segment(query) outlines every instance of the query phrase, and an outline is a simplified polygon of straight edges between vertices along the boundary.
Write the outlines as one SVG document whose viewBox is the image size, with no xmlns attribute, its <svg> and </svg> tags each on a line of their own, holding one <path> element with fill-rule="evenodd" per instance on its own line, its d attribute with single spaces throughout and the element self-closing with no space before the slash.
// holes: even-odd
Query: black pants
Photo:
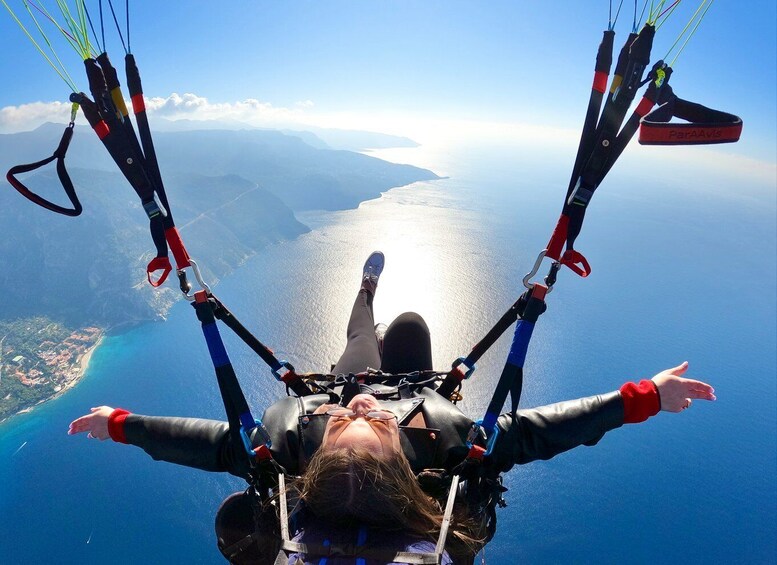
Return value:
<svg viewBox="0 0 777 565">
<path fill-rule="evenodd" d="M 428 326 L 420 315 L 412 312 L 403 313 L 390 324 L 384 336 L 382 359 L 374 329 L 373 294 L 362 288 L 358 294 L 353 307 L 347 330 L 347 342 L 345 350 L 332 371 L 335 374 L 360 373 L 368 368 L 379 369 L 391 373 L 401 373 L 432 369 L 431 341 Z"/>
</svg>

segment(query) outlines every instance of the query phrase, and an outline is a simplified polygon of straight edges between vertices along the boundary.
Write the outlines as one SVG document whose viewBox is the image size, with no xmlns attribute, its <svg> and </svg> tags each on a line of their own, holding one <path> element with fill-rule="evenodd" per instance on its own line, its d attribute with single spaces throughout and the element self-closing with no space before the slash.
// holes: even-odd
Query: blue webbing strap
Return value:
<svg viewBox="0 0 777 565">
<path fill-rule="evenodd" d="M 488 448 L 484 455 L 490 455 L 496 435 L 496 423 L 508 394 L 511 396 L 511 411 L 515 412 L 519 402 L 522 389 L 523 375 L 523 367 L 535 324 L 539 316 L 543 313 L 545 308 L 544 297 L 548 288 L 540 284 L 535 284 L 530 293 L 522 317 L 516 324 L 512 345 L 501 375 L 484 417 L 479 424 L 486 433 L 488 440 Z"/>
<path fill-rule="evenodd" d="M 202 324 L 202 329 L 214 367 L 219 387 L 226 411 L 229 424 L 230 433 L 236 445 L 243 444 L 247 452 L 253 457 L 249 435 L 252 430 L 260 423 L 256 421 L 251 413 L 241 389 L 235 372 L 230 361 L 218 329 L 212 306 L 205 291 L 200 291 L 195 294 L 194 306 L 198 318 Z"/>
</svg>

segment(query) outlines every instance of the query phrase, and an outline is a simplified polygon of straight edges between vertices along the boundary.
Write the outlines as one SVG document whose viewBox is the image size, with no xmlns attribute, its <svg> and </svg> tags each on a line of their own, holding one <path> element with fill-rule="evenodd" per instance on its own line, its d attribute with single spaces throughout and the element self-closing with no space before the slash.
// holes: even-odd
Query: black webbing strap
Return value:
<svg viewBox="0 0 777 565">
<path fill-rule="evenodd" d="M 294 371 L 293 367 L 278 360 L 272 351 L 251 333 L 217 297 L 211 296 L 213 303 L 213 315 L 228 327 L 270 367 L 277 379 L 283 382 L 298 396 L 305 396 L 313 393 Z M 288 371 L 282 376 L 280 372 L 284 367 Z"/>
<path fill-rule="evenodd" d="M 34 203 L 48 210 L 68 216 L 74 217 L 82 214 L 82 206 L 79 201 L 73 184 L 66 169 L 64 159 L 73 134 L 74 123 L 72 121 L 66 128 L 57 148 L 51 156 L 35 163 L 14 166 L 7 172 L 6 179 L 19 193 Z M 55 160 L 57 161 L 56 169 L 61 184 L 73 207 L 67 208 L 54 203 L 33 192 L 15 176 L 36 170 Z"/>
<path fill-rule="evenodd" d="M 599 177 L 596 185 L 600 184 L 636 133 L 644 116 L 654 107 L 657 101 L 669 87 L 668 82 L 672 72 L 672 68 L 663 66 L 663 62 L 658 61 L 653 67 L 649 76 L 648 86 L 640 102 L 622 127 L 612 144 L 608 161 L 604 165 L 599 172 Z M 663 74 L 660 86 L 656 82 L 656 74 L 660 69 Z"/>
<path fill-rule="evenodd" d="M 166 229 L 175 225 L 167 198 L 158 162 L 144 102 L 142 84 L 138 67 L 133 54 L 127 54 L 125 58 L 125 67 L 128 90 L 136 119 L 146 165 L 146 171 L 154 185 L 157 193 L 162 204 L 169 214 L 163 219 Z"/>
<path fill-rule="evenodd" d="M 153 188 L 153 180 L 148 173 L 143 153 L 138 138 L 131 120 L 128 119 L 128 112 L 116 70 L 111 63 L 107 53 L 103 52 L 96 59 L 104 78 L 106 89 L 110 97 L 111 104 L 118 121 L 118 125 L 122 131 L 128 144 L 136 158 L 140 160 L 140 164 L 146 172 Z"/>
<path fill-rule="evenodd" d="M 593 84 L 576 157 L 568 189 L 567 196 L 571 193 L 580 175 L 581 169 L 590 156 L 595 140 L 596 127 L 607 86 L 607 82 L 612 64 L 612 56 L 615 32 L 607 29 L 603 34 L 603 38 L 597 52 Z M 620 60 L 624 58 L 624 48 L 621 52 Z M 625 67 L 625 62 L 621 64 Z"/>
<path fill-rule="evenodd" d="M 528 292 L 522 295 L 502 316 L 488 332 L 473 348 L 467 357 L 454 362 L 452 370 L 448 372 L 444 380 L 436 390 L 439 394 L 448 399 L 467 377 L 467 373 L 460 368 L 463 365 L 471 370 L 482 356 L 520 316 L 526 304 Z"/>
<path fill-rule="evenodd" d="M 666 100 L 642 119 L 640 126 L 639 143 L 645 145 L 688 145 L 730 143 L 738 141 L 742 130 L 742 121 L 738 116 L 681 99 L 672 92 L 671 87 L 667 87 L 666 96 L 661 97 Z M 669 122 L 674 118 L 685 119 L 685 123 Z"/>
<path fill-rule="evenodd" d="M 154 203 L 154 189 L 143 166 L 142 155 L 138 155 L 134 145 L 123 132 L 123 127 L 119 118 L 101 69 L 95 59 L 86 59 L 84 62 L 93 99 L 93 104 L 82 103 L 82 100 L 77 100 L 81 105 L 87 119 L 127 180 L 136 192 L 145 208 Z M 146 208 L 147 213 L 150 217 L 163 213 L 158 208 L 155 215 L 152 209 Z M 83 94 L 80 98 L 87 98 Z"/>
<path fill-rule="evenodd" d="M 591 151 L 569 188 L 561 215 L 568 218 L 566 229 L 566 249 L 574 250 L 574 243 L 581 230 L 587 206 L 596 189 L 626 145 L 635 131 L 623 130 L 624 135 L 619 138 L 619 133 L 627 112 L 638 91 L 644 84 L 643 77 L 645 70 L 649 64 L 655 30 L 654 26 L 646 24 L 634 40 L 631 35 L 621 51 L 616 69 L 616 76 L 598 122 Z M 637 110 L 642 115 L 646 114 L 645 106 L 640 105 Z M 663 63 L 656 63 L 654 70 Z M 628 57 L 623 56 L 627 49 Z"/>
<path fill-rule="evenodd" d="M 71 95 L 71 100 L 80 104 L 87 120 L 125 177 L 137 194 L 150 221 L 149 228 L 156 249 L 157 257 L 166 259 L 168 251 L 164 227 L 162 221 L 168 210 L 156 199 L 154 186 L 146 171 L 144 158 L 130 120 L 126 118 L 126 111 L 115 70 L 110 64 L 105 53 L 99 57 L 105 66 L 107 78 L 97 60 L 89 58 L 84 61 L 89 85 L 94 101 L 83 93 Z M 108 80 L 112 87 L 112 92 L 108 90 Z M 162 279 L 155 284 L 161 284 Z"/>
</svg>

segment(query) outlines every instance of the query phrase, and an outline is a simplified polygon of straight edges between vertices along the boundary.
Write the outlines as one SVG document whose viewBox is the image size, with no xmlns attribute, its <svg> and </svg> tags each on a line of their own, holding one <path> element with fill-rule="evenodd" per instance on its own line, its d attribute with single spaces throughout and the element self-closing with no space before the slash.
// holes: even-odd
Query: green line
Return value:
<svg viewBox="0 0 777 565">
<path fill-rule="evenodd" d="M 74 92 L 79 92 L 72 80 L 67 73 L 63 74 L 52 61 L 32 36 L 10 7 L 5 0 L 0 0 L 6 9 L 35 47 L 49 64 L 52 68 L 68 86 Z"/>
<path fill-rule="evenodd" d="M 36 17 L 34 15 L 27 1 L 24 1 L 25 6 L 30 16 L 47 45 L 49 49 L 59 65 L 59 67 L 68 78 L 73 85 L 74 82 L 67 71 L 66 66 L 62 62 L 56 52 L 48 37 L 42 28 Z M 70 42 L 72 47 L 72 40 L 66 36 L 66 37 Z"/>
<path fill-rule="evenodd" d="M 43 12 L 50 22 L 65 38 L 73 49 L 77 52 L 79 52 L 77 44 L 73 38 L 63 29 L 59 26 L 50 13 L 47 12 L 44 7 L 34 4 L 35 7 Z M 26 8 L 31 18 L 35 23 L 43 37 L 48 38 L 35 17 L 34 12 L 30 9 L 28 0 L 23 0 Z"/>
<path fill-rule="evenodd" d="M 710 7 L 711 7 L 714 0 L 711 0 L 707 3 L 708 0 L 703 0 L 696 12 L 692 18 L 691 21 L 695 18 L 699 11 L 706 2 L 707 6 L 699 17 L 698 20 L 690 33 L 678 52 L 675 56 L 670 66 L 674 67 L 675 62 L 684 49 L 687 44 L 693 36 L 701 23 Z M 669 55 L 667 52 L 667 57 Z"/>
<path fill-rule="evenodd" d="M 33 3 L 31 4 L 42 13 L 49 21 L 53 25 L 62 33 L 72 48 L 78 52 L 78 48 L 73 38 L 64 30 L 57 23 L 51 15 L 45 8 L 44 6 Z M 22 0 L 25 7 L 31 18 L 36 24 L 42 36 L 47 37 L 45 33 L 38 23 L 33 11 L 30 8 L 30 2 L 27 0 Z"/>
<path fill-rule="evenodd" d="M 648 17 L 647 23 L 653 25 L 654 25 L 657 18 L 663 10 L 664 3 L 665 5 L 666 0 L 661 0 L 657 6 L 653 7 L 653 3 L 651 0 L 651 10 Z"/>
<path fill-rule="evenodd" d="M 56 0 L 62 14 L 72 34 L 79 46 L 79 54 L 85 59 L 90 57 L 91 53 L 87 32 L 81 27 L 75 19 L 72 14 L 66 0 Z"/>
<path fill-rule="evenodd" d="M 685 34 L 691 26 L 698 15 L 703 6 L 707 3 L 708 0 L 702 0 L 699 6 L 696 11 L 691 17 L 685 26 L 678 35 L 677 39 L 675 41 L 669 49 L 665 55 L 664 60 L 666 60 L 669 56 L 673 50 L 682 39 Z M 686 41 L 687 44 L 687 38 Z"/>
<path fill-rule="evenodd" d="M 660 23 L 656 22 L 656 32 L 663 25 L 677 8 L 680 4 L 680 0 L 670 7 L 670 8 Z"/>
<path fill-rule="evenodd" d="M 91 44 L 89 37 L 89 32 L 87 20 L 86 16 L 85 5 L 84 0 L 77 0 L 76 4 L 77 6 L 79 16 L 80 28 L 83 34 L 85 41 L 86 49 L 87 53 L 91 54 L 93 50 Z"/>
</svg>

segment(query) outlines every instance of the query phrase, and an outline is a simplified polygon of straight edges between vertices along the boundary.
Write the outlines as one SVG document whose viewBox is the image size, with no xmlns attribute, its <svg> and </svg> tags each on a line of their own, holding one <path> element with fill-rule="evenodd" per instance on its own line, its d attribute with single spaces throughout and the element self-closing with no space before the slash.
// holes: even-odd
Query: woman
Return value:
<svg viewBox="0 0 777 565">
<path fill-rule="evenodd" d="M 548 458 L 579 445 L 594 445 L 608 431 L 627 423 L 641 422 L 660 411 L 679 412 L 689 408 L 693 399 L 715 400 L 713 388 L 703 382 L 682 378 L 689 365 L 684 363 L 639 383 L 626 383 L 618 391 L 504 415 L 498 421 L 499 434 L 492 453 L 482 464 L 469 465 L 467 439 L 473 422 L 448 401 L 427 387 L 399 394 L 396 389 L 374 385 L 338 395 L 318 394 L 301 398 L 284 398 L 268 408 L 262 419 L 271 436 L 274 465 L 288 475 L 301 476 L 286 489 L 281 486 L 281 499 L 265 502 L 263 510 L 252 509 L 247 496 L 233 497 L 226 505 L 244 512 L 223 512 L 218 547 L 235 562 L 259 562 L 296 563 L 387 563 L 431 562 L 423 559 L 438 559 L 443 563 L 471 563 L 475 553 L 493 534 L 495 523 L 493 508 L 502 489 L 498 476 L 515 465 Z M 147 417 L 102 405 L 72 422 L 68 434 L 88 432 L 88 437 L 137 445 L 155 458 L 210 471 L 229 472 L 255 483 L 257 473 L 249 465 L 243 446 L 232 443 L 227 423 L 197 419 Z M 345 375 L 362 372 L 371 366 L 391 374 L 432 369 L 429 329 L 420 316 L 409 312 L 398 317 L 381 337 L 376 339 L 372 303 L 384 262 L 383 253 L 375 252 L 365 262 L 362 283 L 349 320 L 347 347 L 332 372 Z M 445 538 L 443 506 L 453 473 L 466 479 L 457 492 L 451 535 Z M 286 509 L 286 491 L 303 502 L 291 519 L 292 540 L 278 534 L 289 523 L 284 519 L 278 524 L 276 509 Z M 230 527 L 249 531 L 238 534 L 229 531 Z M 333 396 L 341 399 L 340 405 L 331 403 Z M 280 554 L 280 536 L 286 540 Z"/>
</svg>

